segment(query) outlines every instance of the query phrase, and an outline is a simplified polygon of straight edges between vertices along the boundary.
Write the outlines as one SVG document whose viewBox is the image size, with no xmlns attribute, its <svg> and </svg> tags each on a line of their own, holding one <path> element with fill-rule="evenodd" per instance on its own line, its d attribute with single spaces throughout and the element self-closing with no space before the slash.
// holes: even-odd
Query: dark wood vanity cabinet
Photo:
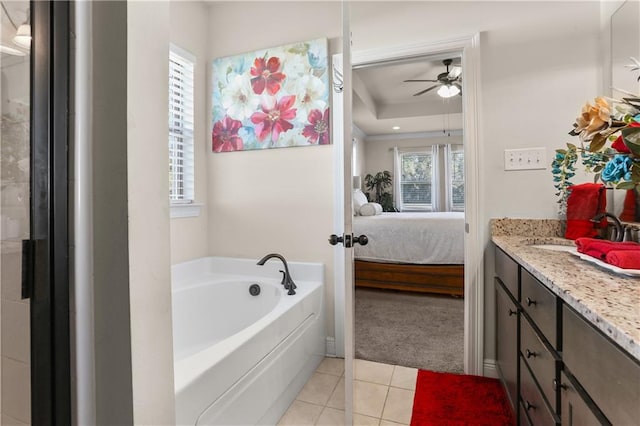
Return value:
<svg viewBox="0 0 640 426">
<path fill-rule="evenodd" d="M 518 425 L 608 425 L 640 425 L 640 363 L 607 338 L 527 271 L 500 249 L 496 247 L 496 368 L 510 400 Z"/>
</svg>

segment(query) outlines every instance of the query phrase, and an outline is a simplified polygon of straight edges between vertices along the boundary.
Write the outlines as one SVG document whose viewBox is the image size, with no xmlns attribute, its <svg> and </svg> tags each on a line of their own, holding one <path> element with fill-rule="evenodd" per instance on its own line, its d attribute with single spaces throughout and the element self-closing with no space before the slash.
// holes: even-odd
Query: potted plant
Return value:
<svg viewBox="0 0 640 426">
<path fill-rule="evenodd" d="M 385 212 L 391 212 L 396 211 L 393 205 L 393 198 L 391 192 L 387 189 L 392 186 L 392 176 L 390 172 L 385 170 L 377 173 L 374 175 L 368 173 L 365 177 L 365 187 L 369 192 L 366 194 L 369 201 L 375 202 L 380 204 Z"/>
</svg>

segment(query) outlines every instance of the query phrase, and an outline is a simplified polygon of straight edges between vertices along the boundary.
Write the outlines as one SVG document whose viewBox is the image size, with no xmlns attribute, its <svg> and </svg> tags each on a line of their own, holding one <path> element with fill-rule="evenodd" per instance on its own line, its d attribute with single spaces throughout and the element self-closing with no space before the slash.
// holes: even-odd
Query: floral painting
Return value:
<svg viewBox="0 0 640 426">
<path fill-rule="evenodd" d="M 215 59 L 213 63 L 213 107 L 212 148 L 214 152 L 223 152 L 259 149 L 330 144 L 329 111 L 329 89 L 326 38 L 261 50 L 237 56 Z"/>
</svg>

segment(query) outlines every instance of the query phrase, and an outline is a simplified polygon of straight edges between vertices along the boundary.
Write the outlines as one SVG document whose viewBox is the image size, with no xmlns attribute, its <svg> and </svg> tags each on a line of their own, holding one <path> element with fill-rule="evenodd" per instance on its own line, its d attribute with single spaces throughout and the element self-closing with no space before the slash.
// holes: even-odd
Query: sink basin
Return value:
<svg viewBox="0 0 640 426">
<path fill-rule="evenodd" d="M 538 244 L 534 245 L 530 245 L 530 247 L 553 251 L 568 252 L 576 252 L 577 250 L 575 246 L 566 245 L 552 244 Z"/>
</svg>

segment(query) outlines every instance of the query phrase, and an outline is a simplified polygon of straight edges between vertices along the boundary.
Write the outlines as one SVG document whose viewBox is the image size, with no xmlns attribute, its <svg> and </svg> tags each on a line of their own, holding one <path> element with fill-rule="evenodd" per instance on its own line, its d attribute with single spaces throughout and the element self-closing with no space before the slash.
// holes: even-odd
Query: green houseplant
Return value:
<svg viewBox="0 0 640 426">
<path fill-rule="evenodd" d="M 377 173 L 374 175 L 368 173 L 365 177 L 365 187 L 368 191 L 366 195 L 369 201 L 376 202 L 380 204 L 385 212 L 391 212 L 395 211 L 393 204 L 393 197 L 391 191 L 389 190 L 393 182 L 391 173 L 385 170 Z"/>
</svg>

